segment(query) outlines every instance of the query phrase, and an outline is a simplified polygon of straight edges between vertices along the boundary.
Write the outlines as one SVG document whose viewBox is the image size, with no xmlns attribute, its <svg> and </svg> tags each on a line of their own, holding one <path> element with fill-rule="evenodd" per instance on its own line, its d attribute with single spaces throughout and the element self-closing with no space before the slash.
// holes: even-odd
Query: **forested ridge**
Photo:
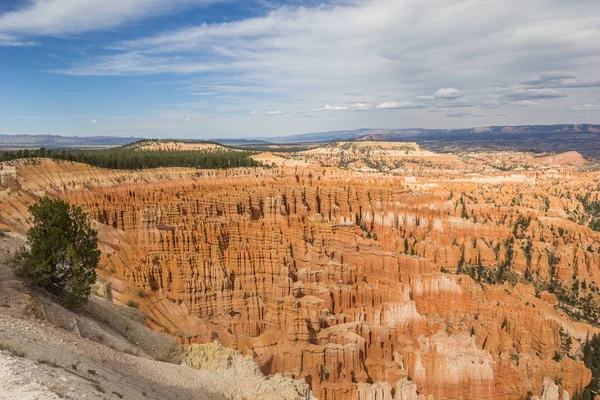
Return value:
<svg viewBox="0 0 600 400">
<path fill-rule="evenodd" d="M 260 163 L 249 157 L 256 152 L 246 151 L 220 150 L 202 151 L 171 151 L 167 152 L 153 151 L 136 151 L 126 147 L 121 147 L 112 149 L 92 150 L 68 149 L 51 150 L 43 148 L 35 150 L 0 151 L 0 161 L 9 161 L 24 158 L 47 158 L 85 163 L 97 167 L 115 169 L 139 169 L 165 167 L 184 167 L 214 169 L 261 166 Z"/>
</svg>

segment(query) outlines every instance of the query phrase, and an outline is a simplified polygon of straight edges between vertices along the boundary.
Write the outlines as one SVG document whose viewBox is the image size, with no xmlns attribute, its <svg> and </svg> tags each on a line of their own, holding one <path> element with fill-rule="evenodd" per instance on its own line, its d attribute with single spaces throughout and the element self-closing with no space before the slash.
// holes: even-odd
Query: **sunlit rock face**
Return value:
<svg viewBox="0 0 600 400">
<path fill-rule="evenodd" d="M 597 196 L 596 173 L 581 172 L 564 160 L 582 163 L 576 156 L 536 160 L 532 154 L 498 153 L 508 167 L 496 168 L 498 161 L 481 154 L 436 156 L 407 144 L 408 148 L 372 151 L 377 156 L 354 168 L 326 166 L 342 157 L 338 148 L 297 155 L 278 155 L 288 167 L 218 171 L 163 169 L 134 172 L 104 170 L 67 162 L 15 163 L 19 194 L 2 198 L 0 224 L 19 231 L 27 229 L 26 207 L 44 192 L 70 200 L 86 209 L 99 233 L 103 253 L 99 274 L 111 281 L 113 301 L 124 305 L 131 299 L 147 314 L 149 327 L 169 333 L 185 344 L 218 341 L 254 358 L 264 373 L 306 379 L 318 399 L 518 399 L 530 393 L 545 398 L 566 392 L 572 395 L 586 386 L 592 375 L 576 357 L 581 340 L 598 329 L 566 312 L 544 282 L 560 281 L 570 290 L 578 281 L 578 298 L 598 299 L 595 283 L 600 281 L 599 234 L 588 229 L 579 195 Z M 565 337 L 572 337 L 571 349 L 565 347 Z"/>
<path fill-rule="evenodd" d="M 0 168 L 0 190 L 6 190 L 11 188 L 15 186 L 16 182 L 16 169 L 14 166 L 2 165 Z"/>
</svg>

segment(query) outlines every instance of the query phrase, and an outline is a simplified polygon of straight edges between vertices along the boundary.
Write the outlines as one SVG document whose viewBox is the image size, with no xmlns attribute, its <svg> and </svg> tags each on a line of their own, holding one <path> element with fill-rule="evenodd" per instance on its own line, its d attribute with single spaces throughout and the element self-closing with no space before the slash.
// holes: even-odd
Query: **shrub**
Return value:
<svg viewBox="0 0 600 400">
<path fill-rule="evenodd" d="M 100 384 L 95 383 L 92 386 L 99 392 L 103 394 L 107 392 L 99 385 Z"/>
<path fill-rule="evenodd" d="M 582 395 L 582 399 L 592 398 L 591 394 L 600 392 L 600 335 L 596 334 L 591 338 L 587 339 L 583 346 L 583 360 L 587 368 L 591 369 L 592 375 L 592 379 L 589 385 L 585 389 Z"/>
<path fill-rule="evenodd" d="M 555 351 L 553 358 L 554 361 L 559 362 L 561 361 L 562 357 L 562 355 L 557 351 Z"/>
<path fill-rule="evenodd" d="M 87 221 L 87 216 L 81 209 L 62 200 L 45 197 L 28 209 L 33 217 L 33 225 L 27 234 L 27 246 L 17 253 L 15 260 L 23 276 L 31 280 L 34 284 L 43 288 L 56 295 L 70 307 L 76 307 L 87 302 L 90 294 L 90 288 L 96 279 L 95 269 L 98 263 L 100 255 L 98 248 L 97 232 L 92 229 Z"/>
<path fill-rule="evenodd" d="M 322 371 L 323 380 L 327 382 L 329 379 L 330 375 L 330 371 L 328 365 L 324 365 Z"/>
</svg>

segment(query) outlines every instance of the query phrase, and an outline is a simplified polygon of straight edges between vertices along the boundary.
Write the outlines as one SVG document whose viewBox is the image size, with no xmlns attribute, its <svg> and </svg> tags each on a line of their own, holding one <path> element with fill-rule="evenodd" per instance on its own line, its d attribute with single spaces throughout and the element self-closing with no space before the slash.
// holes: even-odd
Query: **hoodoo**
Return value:
<svg viewBox="0 0 600 400">
<path fill-rule="evenodd" d="M 571 213 L 595 200 L 587 194 L 594 184 L 594 173 L 577 172 L 571 165 L 553 164 L 554 171 L 576 177 L 556 187 L 554 177 L 545 177 L 546 163 L 539 163 L 523 172 L 497 170 L 487 158 L 475 153 L 460 157 L 423 152 L 414 144 L 373 145 L 363 142 L 357 147 L 340 144 L 297 153 L 281 153 L 291 166 L 214 171 L 190 169 L 158 169 L 124 173 L 61 161 L 12 162 L 5 167 L 16 171 L 19 195 L 4 196 L 2 222 L 20 232 L 26 228 L 24 208 L 37 196 L 46 192 L 84 207 L 99 233 L 102 255 L 100 275 L 111 282 L 113 302 L 122 305 L 134 302 L 146 314 L 148 327 L 168 334 L 184 345 L 217 341 L 255 359 L 264 375 L 278 374 L 306 381 L 318 399 L 374 398 L 389 399 L 518 399 L 530 393 L 547 394 L 550 381 L 569 394 L 579 393 L 590 383 L 591 373 L 577 356 L 587 337 L 596 333 L 599 271 L 598 234 L 584 225 L 595 216 Z M 508 153 L 504 162 L 532 158 L 528 154 Z M 354 162 L 360 152 L 363 163 Z M 531 195 L 523 196 L 524 186 Z"/>
</svg>

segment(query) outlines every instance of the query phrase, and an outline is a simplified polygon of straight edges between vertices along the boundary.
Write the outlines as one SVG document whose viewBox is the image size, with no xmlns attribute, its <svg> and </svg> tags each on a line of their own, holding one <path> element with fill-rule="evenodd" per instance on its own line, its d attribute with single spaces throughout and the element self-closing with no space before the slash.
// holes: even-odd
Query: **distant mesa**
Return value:
<svg viewBox="0 0 600 400">
<path fill-rule="evenodd" d="M 553 166 L 583 166 L 589 163 L 581 154 L 575 151 L 567 152 L 540 157 L 533 157 L 525 161 L 526 163 L 531 164 L 539 164 Z"/>
<path fill-rule="evenodd" d="M 211 142 L 175 141 L 177 140 L 142 140 L 126 145 L 125 147 L 130 148 L 136 151 L 162 151 L 166 152 L 179 151 L 225 151 L 231 150 L 219 144 Z"/>
</svg>

